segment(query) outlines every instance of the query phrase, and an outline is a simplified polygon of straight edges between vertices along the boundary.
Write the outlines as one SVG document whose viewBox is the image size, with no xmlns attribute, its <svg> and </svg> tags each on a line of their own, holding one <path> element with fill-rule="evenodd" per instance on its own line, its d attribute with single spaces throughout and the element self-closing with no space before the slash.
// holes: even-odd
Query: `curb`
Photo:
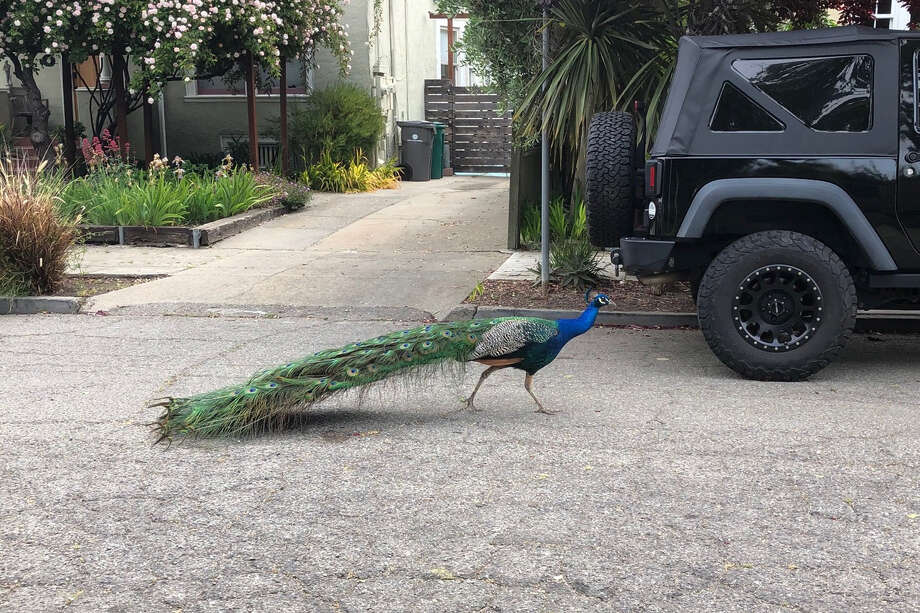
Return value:
<svg viewBox="0 0 920 613">
<path fill-rule="evenodd" d="M 647 327 L 676 328 L 698 326 L 697 315 L 693 313 L 645 312 L 600 311 L 597 318 L 597 325 L 633 325 Z M 548 319 L 573 318 L 580 316 L 581 310 L 533 309 L 489 306 L 479 306 L 468 304 L 460 304 L 443 317 L 441 321 L 451 321 L 477 318 L 482 319 L 501 317 L 532 317 Z"/>
<path fill-rule="evenodd" d="M 697 313 L 650 312 L 600 311 L 596 321 L 597 325 L 618 326 L 637 326 L 657 328 L 699 328 Z M 448 321 L 478 318 L 485 319 L 500 317 L 534 317 L 548 319 L 573 318 L 579 316 L 582 311 L 554 309 L 532 309 L 461 304 L 451 310 L 441 321 Z M 920 332 L 920 311 L 875 311 L 858 314 L 856 332 Z"/>
<path fill-rule="evenodd" d="M 74 297 L 43 297 L 0 297 L 0 315 L 11 314 L 36 314 L 43 313 L 66 314 L 74 314 L 79 313 L 82 305 L 82 299 Z"/>
</svg>

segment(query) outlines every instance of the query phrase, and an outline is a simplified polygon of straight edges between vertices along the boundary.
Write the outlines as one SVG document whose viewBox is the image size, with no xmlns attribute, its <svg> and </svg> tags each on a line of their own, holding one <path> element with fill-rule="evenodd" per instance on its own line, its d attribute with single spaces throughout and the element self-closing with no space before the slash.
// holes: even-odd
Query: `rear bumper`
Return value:
<svg viewBox="0 0 920 613">
<path fill-rule="evenodd" d="M 644 239 L 646 238 L 625 237 L 621 239 L 619 248 L 611 251 L 611 261 L 624 267 L 627 273 L 639 276 L 644 276 L 658 274 L 671 269 L 673 265 L 669 263 L 676 241 Z"/>
</svg>

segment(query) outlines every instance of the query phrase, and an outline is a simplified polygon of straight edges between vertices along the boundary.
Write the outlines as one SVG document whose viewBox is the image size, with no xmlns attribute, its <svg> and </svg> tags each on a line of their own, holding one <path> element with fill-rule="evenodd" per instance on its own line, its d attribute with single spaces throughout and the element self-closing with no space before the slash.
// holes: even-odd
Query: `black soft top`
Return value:
<svg viewBox="0 0 920 613">
<path fill-rule="evenodd" d="M 862 26 L 847 26 L 821 29 L 788 31 L 754 34 L 741 34 L 731 35 L 682 37 L 703 49 L 723 48 L 730 47 L 735 48 L 839 44 L 872 41 L 894 41 L 904 38 L 920 38 L 920 32 L 914 32 Z"/>
<path fill-rule="evenodd" d="M 898 64 L 898 41 L 905 38 L 920 39 L 920 33 L 858 26 L 812 30 L 716 36 L 685 36 L 680 39 L 678 59 L 652 152 L 656 156 L 804 156 L 853 155 L 884 156 L 897 155 Z M 873 57 L 874 67 L 872 110 L 872 127 L 867 132 L 819 132 L 811 129 L 733 70 L 730 64 L 737 59 L 806 58 L 867 53 Z M 724 82 L 730 82 L 784 122 L 788 128 L 781 133 L 711 132 L 708 124 Z"/>
</svg>

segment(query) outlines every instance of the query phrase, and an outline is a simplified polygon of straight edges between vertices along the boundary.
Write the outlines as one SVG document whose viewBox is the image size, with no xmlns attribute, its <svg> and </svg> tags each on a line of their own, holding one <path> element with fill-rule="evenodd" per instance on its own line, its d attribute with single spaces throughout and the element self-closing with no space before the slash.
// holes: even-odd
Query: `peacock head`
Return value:
<svg viewBox="0 0 920 613">
<path fill-rule="evenodd" d="M 585 294 L 585 301 L 587 305 L 597 307 L 595 308 L 600 308 L 607 305 L 611 303 L 610 297 L 605 294 L 601 293 L 596 294 L 593 299 L 590 296 L 592 289 L 589 288 Z"/>
</svg>

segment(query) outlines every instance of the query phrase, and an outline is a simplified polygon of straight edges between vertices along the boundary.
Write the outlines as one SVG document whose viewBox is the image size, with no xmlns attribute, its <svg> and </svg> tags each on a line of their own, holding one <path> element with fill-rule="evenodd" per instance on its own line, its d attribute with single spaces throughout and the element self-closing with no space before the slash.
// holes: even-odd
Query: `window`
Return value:
<svg viewBox="0 0 920 613">
<path fill-rule="evenodd" d="M 873 77 L 873 59 L 867 55 L 788 59 L 735 60 L 732 65 L 736 71 L 812 129 L 819 131 L 840 132 L 861 132 L 871 129 L 871 104 Z"/>
<path fill-rule="evenodd" d="M 98 86 L 102 89 L 106 89 L 109 85 L 111 80 L 111 67 L 107 56 L 91 56 L 83 62 L 74 65 L 74 85 L 75 89 L 79 89 L 83 88 L 94 89 Z"/>
<path fill-rule="evenodd" d="M 777 119 L 729 82 L 725 82 L 720 93 L 709 127 L 714 131 L 734 132 L 738 131 L 751 132 L 777 132 L 785 130 L 785 126 Z"/>
<path fill-rule="evenodd" d="M 448 39 L 448 27 L 440 27 L 439 59 L 440 69 L 440 78 L 447 79 L 450 77 L 448 52 L 449 48 Z M 459 38 L 459 28 L 453 28 L 453 41 L 456 42 Z M 454 53 L 454 67 L 455 73 L 458 72 L 458 58 L 456 53 Z"/>
<path fill-rule="evenodd" d="M 194 90 L 189 92 L 190 95 L 208 96 L 219 95 L 223 96 L 246 95 L 246 84 L 244 78 L 228 80 L 221 77 L 216 77 L 211 79 L 198 79 L 195 83 Z M 312 71 L 308 69 L 297 59 L 287 61 L 287 91 L 289 95 L 306 94 L 312 86 Z M 277 78 L 272 78 L 264 68 L 260 68 L 260 73 L 256 83 L 263 83 L 267 87 L 258 91 L 257 95 L 277 95 L 279 91 L 279 82 Z"/>
</svg>

